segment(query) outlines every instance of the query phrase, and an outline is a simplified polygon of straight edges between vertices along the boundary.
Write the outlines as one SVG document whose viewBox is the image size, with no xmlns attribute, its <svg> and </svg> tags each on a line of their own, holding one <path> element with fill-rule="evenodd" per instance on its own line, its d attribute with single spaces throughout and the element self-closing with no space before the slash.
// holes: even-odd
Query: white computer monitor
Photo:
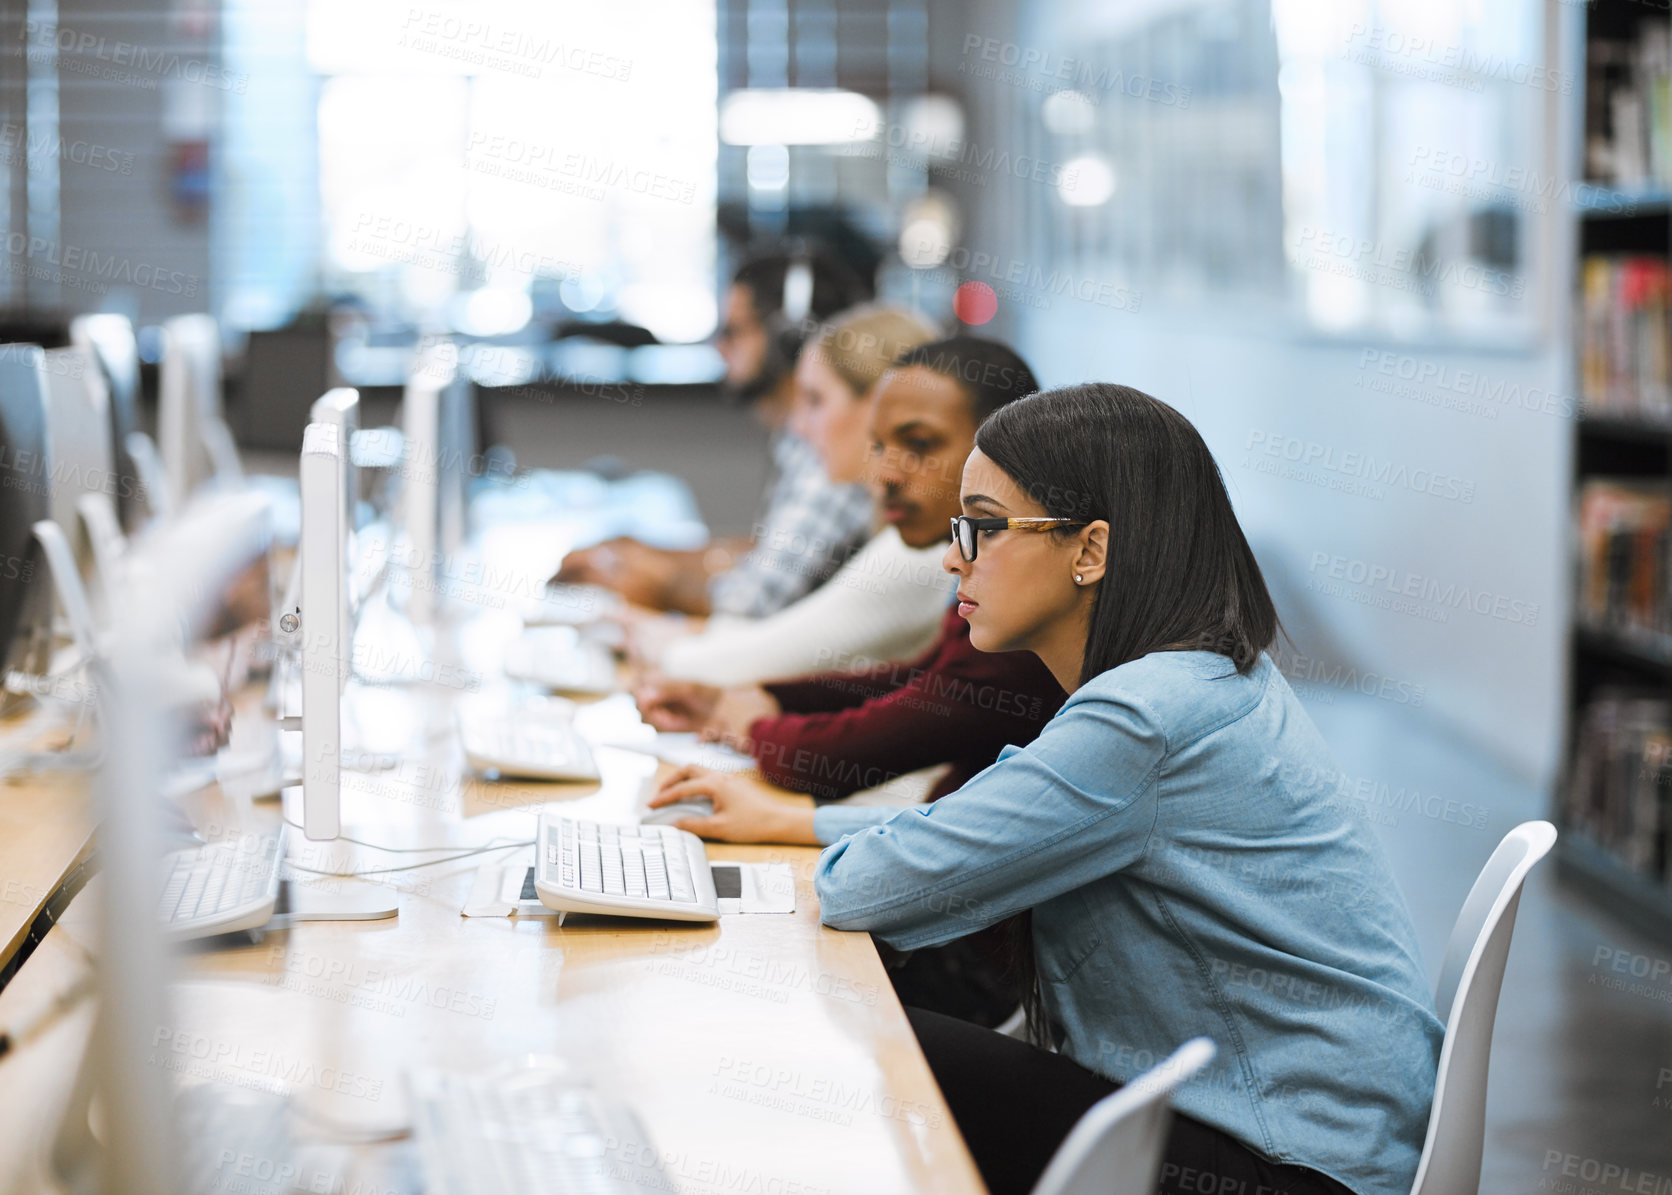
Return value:
<svg viewBox="0 0 1672 1195">
<path fill-rule="evenodd" d="M 473 381 L 466 370 L 457 370 L 441 392 L 438 416 L 437 520 L 440 551 L 448 558 L 455 558 L 463 548 L 468 530 L 468 497 L 472 463 L 478 459 Z"/>
<path fill-rule="evenodd" d="M 303 769 L 303 828 L 307 839 L 330 840 L 340 835 L 340 772 L 342 733 L 341 696 L 350 665 L 350 618 L 347 606 L 347 557 L 343 534 L 343 446 L 336 425 L 312 422 L 305 430 L 300 462 L 301 518 L 300 634 L 301 638 Z"/>
<path fill-rule="evenodd" d="M 0 486 L 0 559 L 22 562 L 0 570 L 0 675 L 9 669 L 32 677 L 46 674 L 51 667 L 53 605 L 44 576 L 39 576 L 33 530 L 37 522 L 50 517 L 49 463 L 51 458 L 46 413 L 49 405 L 43 351 L 35 345 L 11 344 L 0 346 L 0 459 L 4 459 L 4 486 Z M 0 687 L 0 714 L 8 714 L 29 698 Z"/>
<path fill-rule="evenodd" d="M 171 318 L 162 324 L 162 354 L 159 370 L 158 448 L 169 492 L 175 503 L 181 504 L 206 483 L 236 484 L 243 476 L 236 449 L 224 419 L 221 392 L 221 348 L 218 328 L 212 316 L 195 314 Z"/>
<path fill-rule="evenodd" d="M 166 500 L 145 483 L 128 448 L 129 437 L 137 437 L 145 445 L 142 454 L 154 459 L 156 447 L 149 437 L 139 430 L 140 370 L 137 342 L 130 319 L 117 313 L 96 313 L 76 317 L 70 321 L 70 341 L 96 361 L 107 388 L 111 438 L 119 480 L 116 505 L 121 527 L 129 533 L 139 528 L 143 508 L 157 515 L 156 502 Z"/>
<path fill-rule="evenodd" d="M 443 459 L 443 394 L 457 377 L 457 350 L 445 342 L 422 348 L 403 393 L 402 416 L 403 457 L 401 467 L 403 566 L 408 581 L 407 616 L 419 626 L 431 624 L 436 614 L 435 568 L 439 557 L 441 466 Z"/>
<path fill-rule="evenodd" d="M 358 472 L 353 462 L 352 443 L 359 424 L 359 394 L 355 388 L 339 387 L 328 391 L 311 405 L 311 422 L 328 424 L 336 428 L 342 468 L 342 515 L 340 535 L 351 576 L 354 563 L 354 537 L 359 488 Z M 345 657 L 350 654 L 354 620 L 359 595 L 356 586 L 350 584 L 345 587 L 343 610 L 344 618 L 340 633 Z"/>
<path fill-rule="evenodd" d="M 104 755 L 95 789 L 100 858 L 99 1026 L 51 1156 L 66 1189 L 165 1195 L 183 1189 L 178 1165 L 182 1142 L 174 1122 L 170 1072 L 153 1057 L 157 1027 L 172 1024 L 167 984 L 171 958 L 155 913 L 161 893 L 161 862 L 168 847 L 160 814 L 162 779 L 177 728 L 155 696 L 156 677 L 177 663 L 182 625 L 197 634 L 236 577 L 267 552 L 272 518 L 265 500 L 255 495 L 234 495 L 195 505 L 158 534 L 138 541 L 133 552 L 136 575 L 144 578 L 120 610 L 110 658 L 98 662 Z"/>
<path fill-rule="evenodd" d="M 108 504 L 114 519 L 120 482 L 116 469 L 110 419 L 108 386 L 97 362 L 88 352 L 75 346 L 46 351 L 42 357 L 47 386 L 46 416 L 49 446 L 50 516 L 69 540 L 82 581 L 90 588 L 95 568 L 94 545 L 81 513 L 82 499 L 89 496 Z"/>
</svg>

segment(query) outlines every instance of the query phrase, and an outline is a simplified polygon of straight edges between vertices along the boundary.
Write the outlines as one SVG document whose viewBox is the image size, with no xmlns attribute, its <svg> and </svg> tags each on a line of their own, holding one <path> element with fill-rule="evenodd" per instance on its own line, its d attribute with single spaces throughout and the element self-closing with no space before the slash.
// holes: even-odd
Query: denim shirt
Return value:
<svg viewBox="0 0 1672 1195">
<path fill-rule="evenodd" d="M 1215 1041 L 1217 1058 L 1174 1096 L 1176 1109 L 1227 1133 L 1270 1159 L 1317 1169 L 1362 1195 L 1408 1195 L 1422 1150 L 1443 1034 L 1418 958 L 1411 918 L 1374 833 L 1342 792 L 1329 749 L 1280 672 L 1264 653 L 1246 678 L 1222 654 L 1159 651 L 1105 672 L 1076 690 L 1032 745 L 1005 748 L 995 763 L 932 805 L 896 810 L 828 805 L 815 812 L 815 832 L 824 844 L 815 879 L 824 923 L 842 930 L 866 930 L 900 950 L 938 945 L 1030 908 L 1041 990 L 1063 1054 L 1116 1082 L 1128 1082 L 1195 1035 Z"/>
</svg>

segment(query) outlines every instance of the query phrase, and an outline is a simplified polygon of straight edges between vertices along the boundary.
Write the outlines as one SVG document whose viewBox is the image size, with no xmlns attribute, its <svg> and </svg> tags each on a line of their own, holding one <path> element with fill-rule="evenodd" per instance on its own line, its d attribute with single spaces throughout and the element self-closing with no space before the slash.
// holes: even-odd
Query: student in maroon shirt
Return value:
<svg viewBox="0 0 1672 1195">
<path fill-rule="evenodd" d="M 952 791 L 993 762 L 1004 745 L 1030 743 L 1067 698 L 1050 673 L 1031 652 L 982 653 L 970 646 L 968 625 L 952 606 L 936 645 L 912 665 L 886 665 L 861 673 L 829 673 L 785 683 L 727 689 L 669 681 L 651 683 L 638 694 L 645 720 L 662 730 L 698 730 L 749 750 L 766 780 L 828 801 L 880 784 L 902 773 L 941 764 L 951 765 L 930 798 Z M 909 546 L 926 547 L 948 539 L 950 519 L 962 513 L 959 491 L 962 468 L 980 422 L 997 407 L 1038 389 L 1025 363 L 1002 344 L 974 337 L 956 337 L 907 352 L 874 392 L 871 473 L 879 508 Z M 1003 934 L 990 934 L 919 952 L 890 966 L 890 978 L 907 1002 L 987 1025 L 997 1024 L 1017 1006 L 1020 989 L 994 951 Z M 650 804 L 704 796 L 713 802 L 713 816 L 681 819 L 674 824 L 708 839 L 815 844 L 811 810 L 792 807 L 745 778 L 686 767 L 672 775 Z"/>
<path fill-rule="evenodd" d="M 912 665 L 886 664 L 865 673 L 833 672 L 783 683 L 723 689 L 688 682 L 654 681 L 639 690 L 640 713 L 661 730 L 696 730 L 749 751 L 767 781 L 830 801 L 919 769 L 950 763 L 931 797 L 951 791 L 994 761 L 1004 745 L 1030 743 L 1067 697 L 1031 652 L 981 653 L 969 644 L 968 625 L 950 604 L 938 642 Z M 880 510 L 908 546 L 922 548 L 946 540 L 951 519 L 960 513 L 959 478 L 978 426 L 991 411 L 1038 388 L 1031 372 L 1016 354 L 994 341 L 961 335 L 904 353 L 873 394 L 871 475 Z M 702 769 L 684 769 L 669 781 L 652 803 L 700 795 L 714 801 L 714 817 L 680 819 L 678 827 L 721 841 L 813 842 L 810 811 L 785 809 L 782 803 Z M 783 815 L 804 814 L 806 826 L 784 824 Z"/>
<path fill-rule="evenodd" d="M 1024 745 L 1035 737 L 1066 698 L 1052 676 L 1031 652 L 982 653 L 970 645 L 968 623 L 949 605 L 938 641 L 924 656 L 910 664 L 886 664 L 859 674 L 828 674 L 766 685 L 763 690 L 782 712 L 758 718 L 746 726 L 745 739 L 764 779 L 825 801 L 877 786 L 903 773 L 941 764 L 952 765 L 928 795 L 931 800 L 954 790 L 993 762 L 1004 744 Z"/>
</svg>

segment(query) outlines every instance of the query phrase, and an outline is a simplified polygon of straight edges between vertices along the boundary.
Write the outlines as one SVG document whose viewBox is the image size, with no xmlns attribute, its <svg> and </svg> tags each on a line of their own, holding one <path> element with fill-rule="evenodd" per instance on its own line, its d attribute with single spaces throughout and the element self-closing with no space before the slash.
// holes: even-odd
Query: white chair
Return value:
<svg viewBox="0 0 1672 1195">
<path fill-rule="evenodd" d="M 1521 890 L 1531 868 L 1549 852 L 1558 835 L 1554 826 L 1543 820 L 1520 824 L 1504 837 L 1472 887 L 1451 934 L 1436 989 L 1435 1007 L 1446 1026 L 1429 1125 L 1412 1195 L 1465 1195 L 1478 1190 L 1483 1152 L 1485 1103 L 1492 1032 Z"/>
<path fill-rule="evenodd" d="M 1057 1150 L 1031 1195 L 1153 1195 L 1171 1120 L 1170 1095 L 1214 1057 L 1216 1050 L 1210 1039 L 1199 1037 L 1185 1043 L 1163 1062 L 1098 1102 L 1086 1112 Z"/>
</svg>

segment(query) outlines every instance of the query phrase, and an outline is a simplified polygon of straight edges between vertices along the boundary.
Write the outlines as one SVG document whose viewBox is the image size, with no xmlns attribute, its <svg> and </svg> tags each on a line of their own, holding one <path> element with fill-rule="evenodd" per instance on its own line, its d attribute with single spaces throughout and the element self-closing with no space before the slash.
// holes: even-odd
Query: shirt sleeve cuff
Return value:
<svg viewBox="0 0 1672 1195">
<path fill-rule="evenodd" d="M 830 846 L 847 836 L 872 826 L 884 823 L 902 810 L 898 807 L 882 806 L 853 806 L 838 804 L 822 805 L 815 810 L 813 825 L 815 836 L 821 846 Z"/>
</svg>

